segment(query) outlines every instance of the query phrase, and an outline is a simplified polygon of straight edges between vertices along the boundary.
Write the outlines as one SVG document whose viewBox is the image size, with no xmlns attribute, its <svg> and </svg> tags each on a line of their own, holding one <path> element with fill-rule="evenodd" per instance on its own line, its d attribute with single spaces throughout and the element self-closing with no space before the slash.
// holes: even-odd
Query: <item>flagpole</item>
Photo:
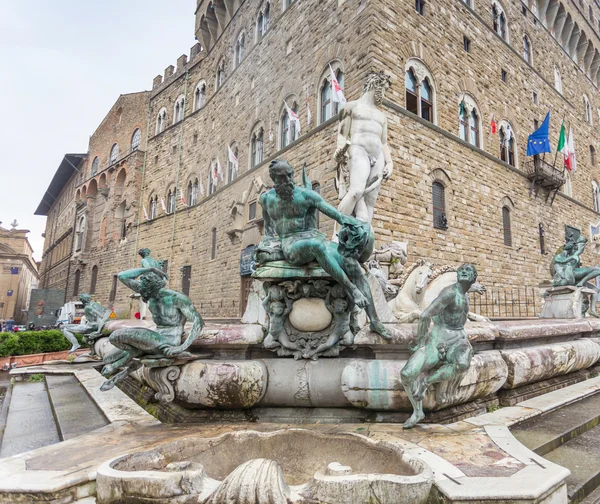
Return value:
<svg viewBox="0 0 600 504">
<path fill-rule="evenodd" d="M 555 153 L 555 157 L 553 165 L 553 168 L 555 168 L 555 166 L 557 158 L 558 152 L 558 148 Z M 563 115 L 563 118 L 561 124 L 561 130 L 563 125 L 564 125 L 565 115 Z M 563 175 L 564 173 L 564 166 L 563 167 Z M 562 164 L 564 165 L 564 163 Z"/>
</svg>

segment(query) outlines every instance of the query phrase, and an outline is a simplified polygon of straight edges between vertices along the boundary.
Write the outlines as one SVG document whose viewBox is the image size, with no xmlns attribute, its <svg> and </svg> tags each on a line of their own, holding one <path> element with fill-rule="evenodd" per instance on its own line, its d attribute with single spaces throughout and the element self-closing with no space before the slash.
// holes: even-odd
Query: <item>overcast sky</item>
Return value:
<svg viewBox="0 0 600 504">
<path fill-rule="evenodd" d="M 86 153 L 89 138 L 120 94 L 151 89 L 153 77 L 160 74 L 182 54 L 187 54 L 194 43 L 194 18 L 195 0 L 0 0 L 0 96 L 3 102 L 0 129 L 0 220 L 5 228 L 16 218 L 21 229 L 30 229 L 29 239 L 36 259 L 41 259 L 45 218 L 33 215 L 65 153 Z"/>
</svg>

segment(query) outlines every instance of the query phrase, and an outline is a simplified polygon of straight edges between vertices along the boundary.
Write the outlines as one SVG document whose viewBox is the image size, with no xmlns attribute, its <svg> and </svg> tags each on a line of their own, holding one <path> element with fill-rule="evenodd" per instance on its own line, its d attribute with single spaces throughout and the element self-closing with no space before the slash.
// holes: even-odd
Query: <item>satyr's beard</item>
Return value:
<svg viewBox="0 0 600 504">
<path fill-rule="evenodd" d="M 293 181 L 287 181 L 279 184 L 275 184 L 274 188 L 276 193 L 282 200 L 287 201 L 291 201 L 293 197 L 294 185 Z"/>
<path fill-rule="evenodd" d="M 140 290 L 139 292 L 144 302 L 147 303 L 151 298 L 156 297 L 160 290 L 160 288 L 156 288 L 156 287 L 152 285 L 150 286 L 146 286 L 142 285 L 140 286 Z"/>
</svg>

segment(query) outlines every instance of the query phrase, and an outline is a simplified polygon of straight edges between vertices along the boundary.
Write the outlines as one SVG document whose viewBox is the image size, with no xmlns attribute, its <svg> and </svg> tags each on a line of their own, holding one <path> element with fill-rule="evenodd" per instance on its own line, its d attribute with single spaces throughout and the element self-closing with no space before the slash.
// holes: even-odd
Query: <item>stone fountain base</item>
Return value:
<svg viewBox="0 0 600 504">
<path fill-rule="evenodd" d="M 226 434 L 215 438 L 198 437 L 172 442 L 151 450 L 115 458 L 104 463 L 97 469 L 97 504 L 132 502 L 195 503 L 213 504 L 229 502 L 242 502 L 246 504 L 343 503 L 419 504 L 426 502 L 433 483 L 433 472 L 424 462 L 406 454 L 399 446 L 353 434 L 336 434 L 328 435 L 301 429 L 288 429 L 267 433 L 249 431 Z"/>
</svg>

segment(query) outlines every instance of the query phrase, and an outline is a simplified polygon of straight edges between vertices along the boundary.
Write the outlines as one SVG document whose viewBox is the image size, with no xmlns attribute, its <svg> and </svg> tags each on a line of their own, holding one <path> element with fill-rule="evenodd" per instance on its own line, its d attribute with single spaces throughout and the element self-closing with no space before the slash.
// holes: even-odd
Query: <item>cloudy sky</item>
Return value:
<svg viewBox="0 0 600 504">
<path fill-rule="evenodd" d="M 89 138 L 120 94 L 151 89 L 153 77 L 163 71 L 194 44 L 194 18 L 195 0 L 39 0 L 0 0 L 0 95 L 3 101 L 0 128 L 0 220 L 5 228 L 16 218 L 20 228 L 30 229 L 29 237 L 36 259 L 41 259 L 45 218 L 33 215 L 64 154 L 68 152 L 86 152 Z"/>
</svg>

